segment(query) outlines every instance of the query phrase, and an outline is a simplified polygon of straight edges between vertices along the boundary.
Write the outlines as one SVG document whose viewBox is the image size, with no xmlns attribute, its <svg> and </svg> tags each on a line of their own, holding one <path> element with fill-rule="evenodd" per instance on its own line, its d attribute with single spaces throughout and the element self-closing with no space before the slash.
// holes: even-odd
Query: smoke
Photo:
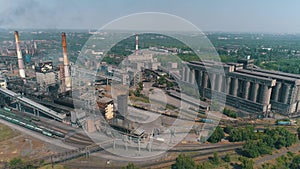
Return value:
<svg viewBox="0 0 300 169">
<path fill-rule="evenodd" d="M 34 0 L 23 1 L 21 0 L 15 0 L 9 1 L 10 0 L 5 0 L 1 2 L 2 9 L 0 15 L 0 26 L 3 27 L 10 27 L 19 26 L 24 22 L 35 22 L 35 18 L 33 14 L 33 11 L 37 11 L 35 10 L 39 8 L 39 2 Z M 31 18 L 31 20 L 27 20 L 30 18 Z"/>
<path fill-rule="evenodd" d="M 78 20 L 79 23 L 82 18 L 76 14 L 75 10 L 77 10 L 76 4 L 69 3 L 66 5 L 62 5 L 65 3 L 58 0 L 55 3 L 56 0 L 49 2 L 42 0 L 2 0 L 0 3 L 0 28 L 48 28 L 55 29 L 64 24 L 64 21 L 69 19 L 73 20 Z M 73 10 L 67 10 L 70 12 L 66 12 L 66 8 Z M 65 17 L 61 17 L 63 13 Z"/>
</svg>

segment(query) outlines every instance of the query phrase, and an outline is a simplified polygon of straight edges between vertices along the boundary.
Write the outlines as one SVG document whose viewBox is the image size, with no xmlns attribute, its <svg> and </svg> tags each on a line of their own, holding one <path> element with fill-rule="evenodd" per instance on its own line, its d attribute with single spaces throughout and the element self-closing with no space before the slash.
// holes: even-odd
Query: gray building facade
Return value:
<svg viewBox="0 0 300 169">
<path fill-rule="evenodd" d="M 182 81 L 188 84 L 193 85 L 197 84 L 201 96 L 210 99 L 213 92 L 213 95 L 219 97 L 226 97 L 226 105 L 234 107 L 238 109 L 252 113 L 266 113 L 272 111 L 285 115 L 294 116 L 300 114 L 300 75 L 293 74 L 277 71 L 273 71 L 256 68 L 253 64 L 253 60 L 241 60 L 237 63 L 223 63 L 211 61 L 193 62 L 185 63 L 189 67 L 184 67 L 181 75 Z"/>
</svg>

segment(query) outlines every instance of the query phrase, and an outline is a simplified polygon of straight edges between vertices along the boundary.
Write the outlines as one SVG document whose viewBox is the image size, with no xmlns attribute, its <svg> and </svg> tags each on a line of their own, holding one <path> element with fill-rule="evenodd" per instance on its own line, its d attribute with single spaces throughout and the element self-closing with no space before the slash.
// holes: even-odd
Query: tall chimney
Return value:
<svg viewBox="0 0 300 169">
<path fill-rule="evenodd" d="M 22 56 L 22 52 L 21 51 L 19 38 L 18 31 L 16 31 L 14 32 L 16 44 L 17 58 L 18 58 L 19 74 L 20 76 L 23 80 L 25 84 L 26 82 L 26 77 L 24 68 L 24 64 Z"/>
<path fill-rule="evenodd" d="M 70 72 L 69 63 L 67 53 L 66 39 L 66 35 L 65 32 L 62 32 L 62 40 L 63 56 L 64 68 L 64 72 L 65 78 L 64 76 L 66 91 L 67 91 L 71 89 L 71 85 Z"/>
<path fill-rule="evenodd" d="M 138 52 L 138 34 L 136 34 L 136 48 L 135 51 L 137 55 Z"/>
</svg>

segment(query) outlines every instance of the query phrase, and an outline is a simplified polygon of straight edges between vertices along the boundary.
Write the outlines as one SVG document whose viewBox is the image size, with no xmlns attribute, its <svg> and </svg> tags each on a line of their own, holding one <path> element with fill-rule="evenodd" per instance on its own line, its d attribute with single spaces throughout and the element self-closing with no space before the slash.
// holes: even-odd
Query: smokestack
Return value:
<svg viewBox="0 0 300 169">
<path fill-rule="evenodd" d="M 65 92 L 65 86 L 66 88 L 65 81 L 64 66 L 65 65 L 61 64 L 59 66 L 60 75 L 61 83 L 60 89 L 62 93 Z"/>
<path fill-rule="evenodd" d="M 23 79 L 24 83 L 26 83 L 26 77 L 24 68 L 24 64 L 22 56 L 22 54 L 20 46 L 18 31 L 15 31 L 14 33 L 15 35 L 16 47 L 18 62 L 19 70 L 19 74 L 22 79 Z"/>
<path fill-rule="evenodd" d="M 136 48 L 135 51 L 137 55 L 138 52 L 138 34 L 136 34 Z"/>
<path fill-rule="evenodd" d="M 34 49 L 37 50 L 37 44 L 35 40 L 34 43 Z"/>
<path fill-rule="evenodd" d="M 66 35 L 65 32 L 62 32 L 62 42 L 63 54 L 64 70 L 64 76 L 66 91 L 70 90 L 71 88 L 71 83 L 70 74 L 69 63 L 67 53 L 66 39 Z"/>
</svg>

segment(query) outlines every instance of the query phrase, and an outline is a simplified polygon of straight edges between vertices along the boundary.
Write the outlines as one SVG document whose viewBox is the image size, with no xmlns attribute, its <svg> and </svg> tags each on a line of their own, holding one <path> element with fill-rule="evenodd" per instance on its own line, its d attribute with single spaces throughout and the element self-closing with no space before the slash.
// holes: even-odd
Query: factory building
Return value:
<svg viewBox="0 0 300 169">
<path fill-rule="evenodd" d="M 136 72 L 132 71 L 128 71 L 128 73 L 130 81 L 129 85 L 130 87 L 135 86 L 137 86 L 139 82 L 142 82 L 143 78 L 142 80 L 143 75 L 142 77 L 142 72 L 140 71 Z"/>
<path fill-rule="evenodd" d="M 207 61 L 199 62 L 195 61 L 187 63 L 188 67 L 184 67 L 182 73 L 182 81 L 188 84 L 193 85 L 197 84 L 198 85 L 200 96 L 207 98 L 211 98 L 212 93 L 213 95 L 219 97 L 226 97 L 226 105 L 234 107 L 247 112 L 256 113 L 265 113 L 272 111 L 282 114 L 292 116 L 298 115 L 300 110 L 300 75 L 260 69 L 254 67 L 253 60 L 241 60 L 237 63 L 223 63 L 211 61 Z M 224 67 L 224 73 L 219 70 Z"/>
<path fill-rule="evenodd" d="M 54 86 L 60 82 L 60 72 L 58 68 L 54 67 L 51 61 L 45 61 L 47 62 L 42 62 L 38 64 L 35 66 L 36 76 L 36 80 L 39 85 L 41 89 L 41 90 L 45 90 L 47 91 L 49 86 Z"/>
</svg>

